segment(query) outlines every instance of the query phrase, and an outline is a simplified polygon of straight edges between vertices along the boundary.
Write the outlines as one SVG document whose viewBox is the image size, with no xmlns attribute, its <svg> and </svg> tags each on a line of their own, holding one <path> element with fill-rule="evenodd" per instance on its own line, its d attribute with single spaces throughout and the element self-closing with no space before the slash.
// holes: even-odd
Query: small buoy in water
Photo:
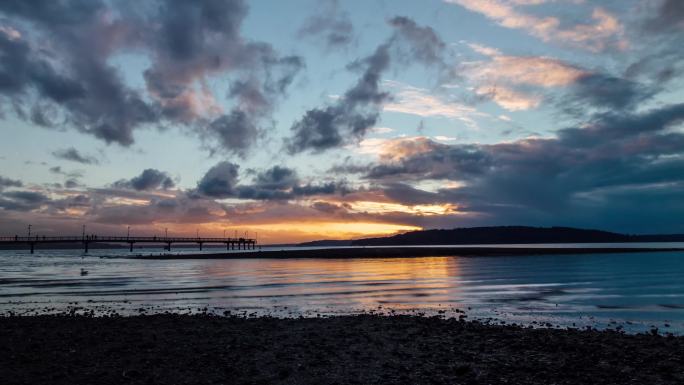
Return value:
<svg viewBox="0 0 684 385">
<path fill-rule="evenodd" d="M 88 271 L 82 268 L 80 270 L 80 275 L 83 276 L 87 275 L 88 273 Z"/>
</svg>

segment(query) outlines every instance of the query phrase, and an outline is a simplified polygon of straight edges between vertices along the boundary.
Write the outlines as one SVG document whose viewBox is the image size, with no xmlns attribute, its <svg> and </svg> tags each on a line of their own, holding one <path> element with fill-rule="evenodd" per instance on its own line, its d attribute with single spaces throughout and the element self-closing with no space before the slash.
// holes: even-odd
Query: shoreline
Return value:
<svg viewBox="0 0 684 385">
<path fill-rule="evenodd" d="M 580 248 L 567 248 L 497 247 L 423 247 L 419 246 L 405 247 L 400 246 L 394 247 L 376 247 L 349 248 L 345 247 L 339 248 L 330 248 L 291 250 L 269 250 L 265 251 L 257 250 L 240 252 L 220 253 L 137 255 L 132 255 L 127 258 L 164 260 L 181 259 L 249 259 L 253 258 L 274 259 L 309 258 L 402 258 L 413 257 L 460 256 L 464 257 L 487 256 L 495 257 L 500 256 L 549 255 L 594 254 L 652 252 L 682 252 L 683 248 Z"/>
<path fill-rule="evenodd" d="M 173 383 L 196 384 L 218 383 L 347 384 L 386 383 L 481 384 L 627 384 L 684 384 L 684 337 L 645 334 L 627 335 L 616 331 L 533 329 L 510 325 L 489 325 L 474 321 L 433 317 L 368 315 L 287 319 L 266 317 L 254 318 L 167 314 L 159 315 L 122 317 L 48 316 L 20 317 L 0 317 L 0 348 L 0 376 L 6 384 L 35 383 L 69 384 L 80 383 Z"/>
</svg>

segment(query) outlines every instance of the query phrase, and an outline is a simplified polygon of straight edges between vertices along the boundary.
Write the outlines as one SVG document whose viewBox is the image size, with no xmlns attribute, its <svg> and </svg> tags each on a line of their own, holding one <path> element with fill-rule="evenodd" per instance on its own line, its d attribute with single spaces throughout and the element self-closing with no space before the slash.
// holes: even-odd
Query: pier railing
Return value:
<svg viewBox="0 0 684 385">
<path fill-rule="evenodd" d="M 93 235 L 71 236 L 45 236 L 41 235 L 29 236 L 16 236 L 0 236 L 0 244 L 7 244 L 24 243 L 29 245 L 32 253 L 36 244 L 59 243 L 83 243 L 86 253 L 90 243 L 126 243 L 130 245 L 130 251 L 133 251 L 133 245 L 137 243 L 157 243 L 166 244 L 165 249 L 170 251 L 173 243 L 189 243 L 198 244 L 201 251 L 203 243 L 213 243 L 226 244 L 227 249 L 245 249 L 254 249 L 257 243 L 256 239 L 247 238 L 197 237 L 140 236 L 135 237 L 127 236 L 105 236 Z"/>
<path fill-rule="evenodd" d="M 0 242 L 29 242 L 48 241 L 71 242 L 96 241 L 129 242 L 129 241 L 138 242 L 183 242 L 198 243 L 196 242 L 213 243 L 256 241 L 249 238 L 195 237 L 176 237 L 154 236 L 135 237 L 121 236 L 101 236 L 97 235 L 75 236 L 47 236 L 38 235 L 34 236 L 0 236 Z"/>
</svg>

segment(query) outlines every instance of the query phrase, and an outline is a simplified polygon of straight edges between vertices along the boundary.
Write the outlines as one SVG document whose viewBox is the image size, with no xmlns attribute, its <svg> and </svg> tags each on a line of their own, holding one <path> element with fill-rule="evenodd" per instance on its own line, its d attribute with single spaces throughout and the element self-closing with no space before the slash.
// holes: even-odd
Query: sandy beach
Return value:
<svg viewBox="0 0 684 385">
<path fill-rule="evenodd" d="M 403 316 L 376 316 L 372 315 L 295 319 L 220 317 L 212 316 L 153 315 L 149 316 L 92 318 L 81 316 L 0 317 L 0 374 L 3 384 L 115 384 L 120 383 L 145 384 L 374 384 L 684 384 L 684 338 L 649 334 L 627 335 L 615 331 L 532 329 L 500 325 L 489 325 L 461 320 Z"/>
<path fill-rule="evenodd" d="M 556 248 L 538 247 L 419 247 L 376 247 L 297 249 L 272 250 L 264 251 L 257 250 L 240 252 L 233 252 L 227 253 L 218 251 L 214 253 L 152 254 L 147 255 L 141 254 L 131 255 L 132 258 L 145 259 L 238 259 L 251 258 L 397 258 L 435 256 L 510 256 L 533 255 L 562 255 L 585 254 L 624 253 L 651 252 L 684 251 L 680 248 L 662 248 L 598 247 L 584 248 L 560 247 Z"/>
</svg>

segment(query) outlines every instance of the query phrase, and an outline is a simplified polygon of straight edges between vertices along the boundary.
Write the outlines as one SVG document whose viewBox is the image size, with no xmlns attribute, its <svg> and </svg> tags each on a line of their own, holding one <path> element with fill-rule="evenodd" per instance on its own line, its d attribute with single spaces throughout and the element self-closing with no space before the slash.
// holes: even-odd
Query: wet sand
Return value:
<svg viewBox="0 0 684 385">
<path fill-rule="evenodd" d="M 365 247 L 361 248 L 329 248 L 292 250 L 294 249 L 261 251 L 259 250 L 230 252 L 230 253 L 178 254 L 169 253 L 165 254 L 135 255 L 130 258 L 147 259 L 221 259 L 266 258 L 398 258 L 432 256 L 510 256 L 533 255 L 560 255 L 647 252 L 661 252 L 684 251 L 682 248 L 581 248 L 569 248 L 561 247 L 557 248 L 509 247 Z"/>
<path fill-rule="evenodd" d="M 684 337 L 653 335 L 626 335 L 615 331 L 532 329 L 432 317 L 370 315 L 296 319 L 222 317 L 203 315 L 152 315 L 128 317 L 43 316 L 0 318 L 0 376 L 3 384 L 117 384 L 121 383 L 144 384 L 387 384 L 684 384 Z"/>
</svg>

